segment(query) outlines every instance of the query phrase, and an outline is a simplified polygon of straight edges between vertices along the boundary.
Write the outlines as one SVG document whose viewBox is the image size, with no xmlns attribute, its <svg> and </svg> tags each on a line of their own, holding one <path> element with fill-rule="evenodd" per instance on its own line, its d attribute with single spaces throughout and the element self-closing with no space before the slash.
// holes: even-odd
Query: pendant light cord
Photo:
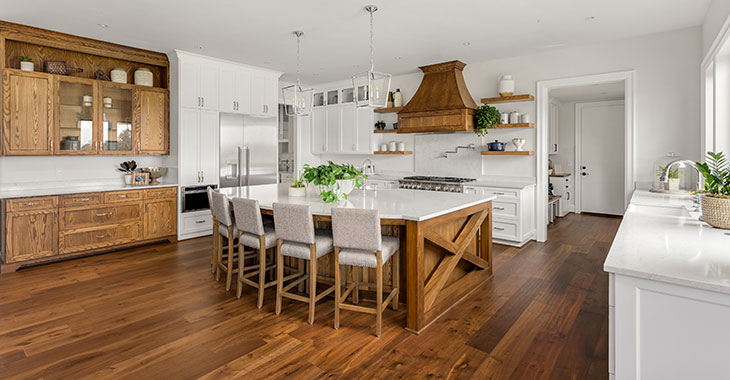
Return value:
<svg viewBox="0 0 730 380">
<path fill-rule="evenodd" d="M 301 62 L 300 53 L 300 38 L 302 34 L 301 32 L 296 32 L 297 40 L 297 70 L 296 68 L 297 85 L 300 89 L 301 88 L 300 77 L 300 60 Z"/>
<path fill-rule="evenodd" d="M 376 9 L 371 9 L 369 10 L 370 16 L 370 61 L 371 65 L 370 67 L 370 71 L 373 72 L 374 68 L 374 42 L 373 44 L 374 38 L 373 18 L 373 14 Z"/>
</svg>

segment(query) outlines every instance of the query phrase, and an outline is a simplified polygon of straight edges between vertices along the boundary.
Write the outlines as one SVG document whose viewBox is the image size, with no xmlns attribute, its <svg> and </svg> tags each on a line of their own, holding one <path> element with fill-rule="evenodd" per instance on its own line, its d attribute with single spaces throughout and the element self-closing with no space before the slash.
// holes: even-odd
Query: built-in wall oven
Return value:
<svg viewBox="0 0 730 380">
<path fill-rule="evenodd" d="M 183 187 L 181 192 L 182 194 L 182 213 L 210 209 L 207 192 L 207 188 L 210 187 L 217 189 L 218 185 L 212 184 L 213 185 L 191 186 Z"/>
</svg>

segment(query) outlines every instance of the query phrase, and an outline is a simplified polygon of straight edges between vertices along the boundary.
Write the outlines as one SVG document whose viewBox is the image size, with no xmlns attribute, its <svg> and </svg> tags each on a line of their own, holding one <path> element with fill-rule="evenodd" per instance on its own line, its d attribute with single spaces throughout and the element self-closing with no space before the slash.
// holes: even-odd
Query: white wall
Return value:
<svg viewBox="0 0 730 380">
<path fill-rule="evenodd" d="M 616 41 L 550 51 L 545 53 L 468 64 L 463 74 L 471 94 L 478 103 L 480 97 L 496 96 L 499 76 L 510 73 L 516 78 L 516 93 L 536 93 L 536 81 L 628 70 L 636 70 L 635 94 L 636 104 L 635 127 L 637 154 L 635 162 L 638 181 L 652 181 L 649 168 L 657 157 L 671 151 L 693 160 L 700 157 L 700 136 L 699 119 L 700 88 L 698 70 L 700 65 L 702 37 L 700 27 L 681 30 Z M 434 174 L 479 176 L 484 175 L 517 176 L 534 177 L 536 173 L 536 157 L 481 157 L 476 154 L 463 153 L 443 163 L 433 158 L 433 152 L 451 149 L 457 144 L 476 142 L 485 143 L 491 140 L 509 141 L 512 137 L 523 137 L 527 139 L 526 149 L 535 150 L 535 130 L 501 130 L 491 132 L 483 140 L 472 134 L 447 134 L 419 135 L 415 137 L 415 156 L 397 159 L 380 157 L 373 158 L 378 168 L 400 171 L 427 170 Z M 421 72 L 393 77 L 392 89 L 400 88 L 406 102 L 411 98 L 421 81 Z M 498 105 L 501 110 L 527 112 L 535 120 L 535 102 Z M 336 156 L 323 156 L 322 158 L 359 164 L 364 157 Z"/>
<path fill-rule="evenodd" d="M 730 14 L 730 1 L 726 0 L 713 0 L 709 7 L 703 22 L 702 29 L 702 56 L 704 57 L 709 51 L 711 46 L 717 37 L 723 25 Z"/>
</svg>

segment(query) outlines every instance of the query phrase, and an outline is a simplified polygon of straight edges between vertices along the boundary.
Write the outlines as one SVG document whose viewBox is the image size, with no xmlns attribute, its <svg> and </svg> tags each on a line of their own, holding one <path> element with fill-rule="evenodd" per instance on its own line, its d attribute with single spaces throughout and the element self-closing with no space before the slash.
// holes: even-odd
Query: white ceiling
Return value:
<svg viewBox="0 0 730 380">
<path fill-rule="evenodd" d="M 283 0 L 184 0 L 172 1 L 128 0 L 122 1 L 54 0 L 4 1 L 0 19 L 163 52 L 180 49 L 287 72 L 283 79 L 290 81 L 295 70 L 295 37 L 290 33 L 295 30 L 306 31 L 302 40 L 303 82 L 319 83 L 348 78 L 353 74 L 368 68 L 368 14 L 362 8 L 373 1 L 380 9 L 375 15 L 375 49 L 377 70 L 397 74 L 415 71 L 421 65 L 456 59 L 469 63 L 496 58 L 528 54 L 545 50 L 685 28 L 700 25 L 711 0 L 454 0 L 448 1 L 422 0 L 313 0 L 305 1 Z M 108 24 L 108 29 L 96 24 Z"/>
<path fill-rule="evenodd" d="M 551 90 L 549 96 L 563 102 L 591 102 L 615 100 L 621 100 L 625 98 L 624 82 L 611 83 L 591 85 L 579 86 Z"/>
</svg>

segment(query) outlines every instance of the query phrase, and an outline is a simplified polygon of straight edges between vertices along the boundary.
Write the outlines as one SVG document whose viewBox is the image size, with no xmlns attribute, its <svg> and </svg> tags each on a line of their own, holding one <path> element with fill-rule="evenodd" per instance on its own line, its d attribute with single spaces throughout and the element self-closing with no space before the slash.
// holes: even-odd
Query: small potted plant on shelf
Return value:
<svg viewBox="0 0 730 380">
<path fill-rule="evenodd" d="M 488 129 L 493 127 L 499 123 L 500 119 L 500 113 L 498 109 L 494 107 L 484 104 L 476 109 L 474 115 L 475 130 L 476 134 L 480 136 L 484 136 L 488 133 Z"/>
<path fill-rule="evenodd" d="M 703 220 L 714 227 L 724 229 L 730 229 L 730 164 L 723 153 L 708 152 L 706 162 L 704 163 L 697 163 L 698 169 L 704 178 L 704 190 L 701 196 L 701 210 Z"/>
<path fill-rule="evenodd" d="M 668 177 L 668 182 L 664 183 L 665 190 L 670 191 L 679 191 L 680 180 L 679 175 L 679 167 L 674 167 L 669 170 Z M 665 170 L 665 167 L 659 166 L 657 172 L 657 176 L 661 176 Z"/>
<path fill-rule="evenodd" d="M 306 185 L 305 180 L 301 172 L 300 172 L 293 182 L 293 184 L 289 187 L 288 192 L 289 197 L 306 197 Z"/>
<path fill-rule="evenodd" d="M 128 185 L 132 184 L 131 183 L 132 176 L 135 171 L 137 167 L 136 161 L 132 160 L 130 161 L 126 161 L 121 163 L 119 168 L 116 169 L 124 173 L 123 177 L 124 179 L 124 183 Z"/>
<path fill-rule="evenodd" d="M 20 56 L 20 69 L 24 71 L 34 71 L 34 64 L 32 58 L 31 58 L 27 56 Z"/>
<path fill-rule="evenodd" d="M 303 176 L 307 182 L 316 185 L 324 202 L 329 203 L 338 201 L 342 199 L 347 199 L 349 193 L 355 188 L 361 188 L 363 179 L 368 178 L 364 175 L 351 164 L 336 164 L 329 160 L 328 163 L 315 167 L 305 164 Z"/>
</svg>

